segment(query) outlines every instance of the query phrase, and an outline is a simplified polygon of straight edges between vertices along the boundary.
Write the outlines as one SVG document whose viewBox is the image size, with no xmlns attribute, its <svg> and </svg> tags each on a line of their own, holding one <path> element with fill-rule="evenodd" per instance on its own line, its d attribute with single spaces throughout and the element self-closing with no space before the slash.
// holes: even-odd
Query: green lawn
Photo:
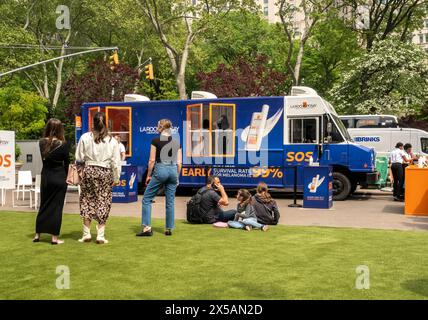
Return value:
<svg viewBox="0 0 428 320">
<path fill-rule="evenodd" d="M 259 231 L 245 232 L 240 230 L 216 229 L 209 225 L 190 225 L 180 220 L 172 237 L 163 236 L 163 220 L 155 220 L 155 235 L 151 238 L 138 238 L 134 235 L 139 229 L 139 219 L 114 217 L 109 220 L 106 236 L 110 241 L 108 245 L 82 244 L 76 241 L 81 235 L 79 215 L 64 215 L 62 238 L 67 242 L 60 246 L 50 246 L 50 237 L 46 235 L 41 243 L 32 243 L 35 214 L 0 212 L 0 299 L 426 299 L 428 295 L 428 233 L 416 232 L 277 226 L 265 233 Z M 355 270 L 358 265 L 367 265 L 370 269 L 370 290 L 357 290 L 355 286 L 356 274 Z M 71 286 L 69 290 L 57 290 L 55 284 L 58 276 L 55 272 L 58 265 L 67 265 L 70 269 Z"/>
</svg>

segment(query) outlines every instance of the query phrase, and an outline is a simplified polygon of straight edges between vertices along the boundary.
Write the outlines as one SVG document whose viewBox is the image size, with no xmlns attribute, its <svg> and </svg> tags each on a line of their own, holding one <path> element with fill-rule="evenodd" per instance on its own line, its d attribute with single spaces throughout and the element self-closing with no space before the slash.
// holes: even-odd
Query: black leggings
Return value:
<svg viewBox="0 0 428 320">
<path fill-rule="evenodd" d="M 397 198 L 401 196 L 403 192 L 404 182 L 404 174 L 403 165 L 400 163 L 394 163 L 391 165 L 391 169 L 394 181 L 393 184 L 393 196 Z"/>
</svg>

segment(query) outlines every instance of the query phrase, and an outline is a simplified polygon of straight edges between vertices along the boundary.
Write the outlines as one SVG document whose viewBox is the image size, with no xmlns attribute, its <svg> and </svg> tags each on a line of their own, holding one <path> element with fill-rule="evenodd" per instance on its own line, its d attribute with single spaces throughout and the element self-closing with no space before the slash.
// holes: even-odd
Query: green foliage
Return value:
<svg viewBox="0 0 428 320">
<path fill-rule="evenodd" d="M 213 72 L 223 65 L 229 69 L 238 58 L 251 61 L 258 56 L 268 56 L 267 67 L 276 72 L 292 74 L 291 69 L 296 65 L 298 48 L 301 38 L 297 37 L 286 38 L 283 24 L 269 24 L 255 7 L 253 0 L 218 0 L 198 1 L 196 6 L 191 6 L 191 0 L 158 0 L 154 1 L 130 0 L 103 1 L 99 0 L 65 0 L 60 3 L 69 6 L 72 20 L 69 46 L 119 46 L 120 61 L 136 71 L 138 75 L 134 90 L 155 99 L 175 99 L 179 97 L 176 78 L 180 68 L 173 69 L 174 62 L 182 61 L 189 26 L 195 34 L 189 47 L 184 79 L 187 95 L 193 90 L 201 89 L 197 74 Z M 413 29 L 421 27 L 421 21 L 426 15 L 426 4 L 415 7 L 411 14 L 406 15 L 406 10 L 413 2 L 393 1 L 384 6 L 376 2 L 351 0 L 344 1 L 352 12 L 357 8 L 356 4 L 365 4 L 377 10 L 372 10 L 373 18 L 380 24 L 373 23 L 368 30 L 356 30 L 353 14 L 338 19 L 337 8 L 331 7 L 321 13 L 320 8 L 332 0 L 325 0 L 311 3 L 306 9 L 311 17 L 318 20 L 306 43 L 300 74 L 301 84 L 312 87 L 322 96 L 336 101 L 342 112 L 368 112 L 376 106 L 378 111 L 387 111 L 414 115 L 418 118 L 428 118 L 428 106 L 422 87 L 425 83 L 420 67 L 398 68 L 396 64 L 409 65 L 408 59 L 397 56 L 397 63 L 387 57 L 388 67 L 381 67 L 377 75 L 366 74 L 361 65 L 368 62 L 369 54 L 360 57 L 372 41 L 388 38 L 396 45 L 396 50 L 402 50 L 401 43 L 408 40 Z M 0 4 L 0 43 L 61 46 L 68 34 L 68 30 L 57 30 L 55 24 L 58 15 L 55 10 L 59 3 L 53 0 L 2 0 Z M 35 68 L 0 79 L 0 86 L 17 87 L 33 92 L 46 99 L 45 105 L 50 106 L 49 115 L 64 119 L 68 139 L 73 139 L 73 121 L 65 116 L 71 105 L 64 95 L 65 89 L 61 88 L 58 104 L 53 103 L 58 81 L 58 63 Z M 29 50 L 0 48 L 0 72 L 60 55 L 58 50 Z M 101 52 L 64 60 L 61 77 L 63 86 L 72 75 L 84 75 L 92 61 L 106 59 L 111 52 Z M 144 8 L 146 2 L 151 9 L 156 2 L 161 26 L 166 39 L 162 39 Z M 153 86 L 144 79 L 143 62 L 152 57 L 156 79 Z M 426 56 L 419 54 L 410 59 L 414 65 L 422 66 Z M 287 3 L 285 17 L 289 19 L 297 8 Z M 165 40 L 176 53 L 172 59 L 168 55 Z M 294 36 L 304 36 L 297 34 L 291 19 L 288 26 Z M 403 20 L 397 19 L 388 24 L 388 19 L 401 16 Z M 287 55 L 289 48 L 293 48 L 290 60 Z M 385 83 L 382 89 L 377 86 L 378 81 Z M 401 54 L 407 57 L 409 53 L 406 48 Z M 384 74 L 385 80 L 377 79 L 379 74 Z M 397 5 L 404 10 L 393 10 Z"/>
<path fill-rule="evenodd" d="M 343 79 L 330 92 L 338 110 L 343 113 L 359 113 L 363 114 L 374 113 L 383 113 L 401 115 L 414 115 L 419 113 L 428 103 L 428 55 L 425 51 L 416 45 L 403 43 L 393 39 L 388 39 L 375 44 L 370 52 L 352 60 L 349 71 L 345 73 Z"/>
<path fill-rule="evenodd" d="M 313 88 L 322 96 L 328 98 L 328 92 L 336 82 L 340 79 L 342 74 L 347 71 L 347 68 L 351 59 L 361 54 L 362 49 L 358 45 L 357 35 L 348 28 L 347 28 L 342 19 L 333 16 L 326 20 L 319 23 L 315 28 L 306 48 L 306 53 L 303 60 L 302 67 L 302 84 Z"/>
<path fill-rule="evenodd" d="M 16 162 L 19 158 L 21 154 L 21 150 L 18 144 L 16 142 L 15 144 L 15 160 Z"/>
<path fill-rule="evenodd" d="M 45 124 L 45 118 L 48 111 L 46 105 L 46 101 L 35 93 L 26 91 L 18 87 L 6 87 L 4 88 L 0 88 L 0 128 L 7 130 L 14 130 L 16 133 L 16 139 L 38 139 L 40 136 Z"/>
<path fill-rule="evenodd" d="M 175 81 L 172 79 L 158 79 L 158 78 L 151 82 L 143 80 L 139 83 L 139 87 L 137 89 L 137 93 L 144 95 L 148 97 L 152 100 L 177 100 L 179 97 L 177 93 L 176 88 Z"/>
</svg>

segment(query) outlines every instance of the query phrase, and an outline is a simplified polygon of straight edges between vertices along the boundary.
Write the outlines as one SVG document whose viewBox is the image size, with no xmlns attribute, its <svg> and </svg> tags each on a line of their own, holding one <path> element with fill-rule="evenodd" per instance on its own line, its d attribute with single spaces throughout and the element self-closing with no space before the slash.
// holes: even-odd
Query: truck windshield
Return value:
<svg viewBox="0 0 428 320">
<path fill-rule="evenodd" d="M 421 151 L 426 154 L 428 154 L 428 138 L 421 138 Z"/>
<path fill-rule="evenodd" d="M 348 131 L 343 123 L 339 118 L 339 117 L 333 114 L 330 114 L 330 115 L 333 119 L 336 124 L 337 124 L 338 128 L 338 129 L 347 141 L 352 141 L 352 139 Z"/>
</svg>

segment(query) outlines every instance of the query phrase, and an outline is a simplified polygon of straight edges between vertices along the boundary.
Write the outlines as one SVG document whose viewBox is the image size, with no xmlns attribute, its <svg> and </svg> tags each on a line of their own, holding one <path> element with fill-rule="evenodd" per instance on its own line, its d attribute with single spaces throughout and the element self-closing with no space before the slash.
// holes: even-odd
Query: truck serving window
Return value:
<svg viewBox="0 0 428 320">
<path fill-rule="evenodd" d="M 187 125 L 186 129 L 187 157 L 198 157 L 207 156 L 210 154 L 209 139 L 209 126 L 204 119 L 203 104 L 196 104 L 192 105 L 187 105 Z"/>
<path fill-rule="evenodd" d="M 132 156 L 132 138 L 131 131 L 132 133 L 131 113 L 132 109 L 129 107 L 106 107 L 106 117 L 107 123 L 109 130 L 112 135 L 119 134 L 121 138 L 121 143 L 125 146 L 126 152 L 126 156 Z"/>
<path fill-rule="evenodd" d="M 187 122 L 186 131 L 187 157 L 205 157 L 209 156 L 230 157 L 235 157 L 235 104 L 210 103 L 209 105 L 197 104 L 187 106 Z"/>
<path fill-rule="evenodd" d="M 313 118 L 304 118 L 300 119 L 290 119 L 290 143 L 318 143 L 317 126 L 317 119 Z"/>
<path fill-rule="evenodd" d="M 93 129 L 93 119 L 94 115 L 98 112 L 102 112 L 105 113 L 105 108 L 97 107 L 90 107 L 88 110 L 88 131 L 92 131 Z"/>
<path fill-rule="evenodd" d="M 421 138 L 421 151 L 426 154 L 428 154 L 428 138 Z"/>
</svg>

